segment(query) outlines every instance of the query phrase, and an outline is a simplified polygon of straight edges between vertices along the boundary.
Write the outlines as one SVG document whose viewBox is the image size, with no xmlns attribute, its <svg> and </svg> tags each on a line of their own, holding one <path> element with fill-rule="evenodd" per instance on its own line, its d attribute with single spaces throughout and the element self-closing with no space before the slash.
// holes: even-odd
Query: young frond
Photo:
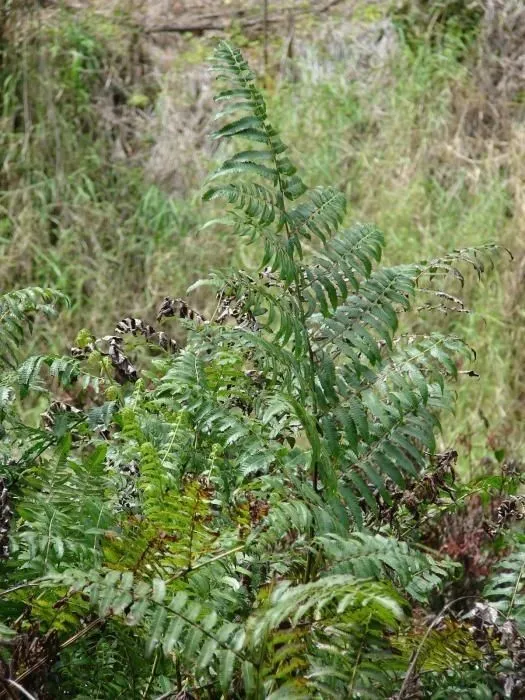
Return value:
<svg viewBox="0 0 525 700">
<path fill-rule="evenodd" d="M 225 105 L 216 117 L 225 120 L 225 124 L 214 133 L 214 138 L 229 138 L 235 136 L 261 145 L 259 149 L 237 153 L 225 162 L 213 176 L 213 178 L 225 175 L 237 174 L 250 175 L 270 181 L 277 189 L 279 196 L 279 206 L 284 213 L 284 198 L 294 200 L 305 192 L 306 188 L 296 173 L 296 169 L 285 154 L 286 149 L 277 132 L 268 121 L 264 98 L 255 84 L 255 76 L 249 68 L 240 51 L 223 40 L 216 49 L 212 63 L 212 68 L 222 82 L 228 86 L 217 94 L 216 101 Z M 232 114 L 235 118 L 230 121 Z"/>
</svg>

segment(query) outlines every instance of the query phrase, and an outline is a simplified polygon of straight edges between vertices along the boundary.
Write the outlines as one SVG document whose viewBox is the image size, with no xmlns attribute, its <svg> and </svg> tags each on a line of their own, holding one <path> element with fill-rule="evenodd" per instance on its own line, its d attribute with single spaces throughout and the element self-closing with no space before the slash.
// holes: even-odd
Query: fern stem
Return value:
<svg viewBox="0 0 525 700">
<path fill-rule="evenodd" d="M 159 653 L 157 652 L 154 659 L 151 672 L 146 685 L 142 694 L 142 699 L 145 700 L 148 696 L 148 694 L 154 679 L 159 659 Z"/>
<path fill-rule="evenodd" d="M 516 583 L 514 587 L 511 600 L 509 602 L 509 606 L 506 615 L 507 619 L 509 619 L 511 612 L 514 607 L 515 601 L 520 589 L 521 580 L 525 571 L 525 563 L 521 569 L 517 578 Z"/>
<path fill-rule="evenodd" d="M 19 584 L 7 589 L 0 591 L 0 598 L 22 589 L 31 587 L 35 587 L 41 584 L 46 579 L 38 579 L 31 581 Z"/>
<path fill-rule="evenodd" d="M 357 656 L 355 663 L 353 668 L 352 675 L 350 682 L 350 686 L 348 690 L 348 696 L 352 697 L 354 690 L 355 681 L 356 681 L 357 672 L 362 655 L 364 646 L 367 639 L 368 631 L 371 618 L 371 613 L 367 620 L 365 629 L 362 637 Z"/>
</svg>

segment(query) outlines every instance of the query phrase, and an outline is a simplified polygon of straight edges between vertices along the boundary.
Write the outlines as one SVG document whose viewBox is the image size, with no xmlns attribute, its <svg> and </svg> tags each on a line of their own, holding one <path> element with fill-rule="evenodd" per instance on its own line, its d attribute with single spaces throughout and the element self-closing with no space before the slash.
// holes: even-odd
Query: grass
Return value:
<svg viewBox="0 0 525 700">
<path fill-rule="evenodd" d="M 159 79 L 140 55 L 128 58 L 137 38 L 121 21 L 101 20 L 88 12 L 73 16 L 60 12 L 42 26 L 31 25 L 33 44 L 21 42 L 3 71 L 2 144 L 4 160 L 0 184 L 0 288 L 5 289 L 32 284 L 51 285 L 69 294 L 73 305 L 57 327 L 42 329 L 36 341 L 63 351 L 83 326 L 105 334 L 123 314 L 151 317 L 164 294 L 182 294 L 191 282 L 236 256 L 248 265 L 244 251 L 220 228 L 200 229 L 211 213 L 199 203 L 198 173 L 208 171 L 213 157 L 205 147 L 183 151 L 184 133 L 178 133 L 183 190 L 174 196 L 156 183 L 151 153 L 164 154 L 159 129 L 168 97 L 174 113 L 191 114 L 195 84 L 180 89 L 181 67 L 202 62 L 203 42 L 188 41 L 188 51 Z M 456 420 L 445 426 L 444 441 L 476 459 L 487 453 L 522 455 L 523 443 L 519 427 L 525 383 L 523 313 L 519 307 L 523 200 L 518 183 L 523 179 L 524 132 L 517 121 L 508 138 L 471 136 L 469 108 L 480 100 L 460 36 L 451 32 L 440 45 L 408 44 L 401 41 L 387 65 L 363 71 L 358 80 L 349 80 L 344 61 L 319 82 L 314 65 L 298 64 L 298 81 L 271 80 L 270 107 L 309 183 L 338 184 L 350 197 L 349 219 L 375 221 L 386 233 L 388 259 L 393 263 L 429 257 L 453 247 L 476 245 L 493 239 L 513 250 L 517 260 L 513 267 L 503 260 L 482 286 L 467 287 L 466 296 L 474 314 L 439 319 L 438 323 L 463 335 L 478 351 L 477 369 L 481 378 L 461 381 Z M 211 302 L 200 290 L 194 302 L 203 309 Z M 186 138 L 195 136 L 191 121 Z M 128 152 L 123 158 L 115 144 Z"/>
</svg>

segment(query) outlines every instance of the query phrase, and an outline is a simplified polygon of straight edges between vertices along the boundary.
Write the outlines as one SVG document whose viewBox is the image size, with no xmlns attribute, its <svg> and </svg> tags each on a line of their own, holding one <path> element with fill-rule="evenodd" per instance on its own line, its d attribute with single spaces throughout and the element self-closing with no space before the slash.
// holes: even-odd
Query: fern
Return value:
<svg viewBox="0 0 525 700">
<path fill-rule="evenodd" d="M 23 344 L 37 315 L 47 316 L 64 299 L 46 290 L 26 290 L 0 296 L 0 384 L 3 580 L 0 607 L 3 635 L 19 638 L 21 624 L 33 629 L 48 690 L 80 697 L 168 697 L 392 697 L 412 684 L 434 689 L 433 673 L 449 674 L 451 687 L 461 687 L 460 664 L 475 660 L 483 673 L 496 669 L 491 653 L 465 624 L 439 615 L 423 630 L 418 623 L 418 610 L 432 611 L 458 574 L 458 565 L 427 552 L 417 520 L 441 509 L 440 493 L 454 494 L 452 479 L 434 456 L 441 413 L 453 406 L 449 383 L 460 378 L 458 366 L 473 359 L 473 352 L 458 338 L 434 333 L 411 335 L 406 312 L 434 306 L 463 309 L 463 302 L 447 289 L 471 266 L 479 276 L 497 251 L 492 247 L 458 250 L 439 259 L 390 267 L 380 266 L 385 240 L 379 229 L 366 223 L 345 227 L 346 198 L 333 187 L 309 189 L 300 178 L 276 129 L 272 126 L 255 77 L 239 51 L 221 41 L 211 64 L 221 84 L 216 139 L 241 143 L 211 177 L 203 198 L 225 210 L 234 230 L 261 253 L 256 270 L 216 270 L 206 282 L 217 294 L 216 310 L 206 318 L 183 299 L 165 297 L 157 313 L 157 329 L 146 320 L 124 316 L 109 336 L 80 331 L 70 357 L 43 354 L 23 357 Z M 495 568 L 485 594 L 512 621 L 522 624 L 522 557 L 518 548 Z M 5 651 L 16 684 L 37 671 L 15 663 L 17 656 Z M 185 344 L 179 346 L 165 329 L 172 323 L 183 325 Z M 52 656 L 47 634 L 57 641 Z"/>
<path fill-rule="evenodd" d="M 497 610 L 501 612 L 505 619 L 513 620 L 517 625 L 521 634 L 525 636 L 525 548 L 522 541 L 518 540 L 517 545 L 510 554 L 497 563 L 491 576 L 484 590 L 484 595 Z"/>
<path fill-rule="evenodd" d="M 20 360 L 20 350 L 28 336 L 32 333 L 35 322 L 39 316 L 47 319 L 55 317 L 58 307 L 68 303 L 66 297 L 62 294 L 53 290 L 35 287 L 3 293 L 0 297 L 0 419 L 16 397 L 19 381 L 17 375 L 18 367 Z"/>
<path fill-rule="evenodd" d="M 336 573 L 348 572 L 360 579 L 392 580 L 400 590 L 404 590 L 413 598 L 421 603 L 427 602 L 431 593 L 440 587 L 443 582 L 449 579 L 455 567 L 452 562 L 436 562 L 427 554 L 411 551 L 407 544 L 377 534 L 372 536 L 365 533 L 357 533 L 350 538 L 331 535 L 319 539 L 319 545 L 329 559 L 328 571 Z"/>
</svg>

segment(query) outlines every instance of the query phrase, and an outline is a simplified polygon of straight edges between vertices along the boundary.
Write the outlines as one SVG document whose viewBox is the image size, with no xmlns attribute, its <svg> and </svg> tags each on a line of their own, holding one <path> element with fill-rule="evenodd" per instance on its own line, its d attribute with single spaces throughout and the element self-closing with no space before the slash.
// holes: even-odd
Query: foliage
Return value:
<svg viewBox="0 0 525 700">
<path fill-rule="evenodd" d="M 486 595 L 518 629 L 510 647 L 488 630 L 481 641 L 462 618 L 472 606 L 452 610 L 457 600 L 442 601 L 460 572 L 442 553 L 427 551 L 419 524 L 455 508 L 452 457 L 435 456 L 440 413 L 452 406 L 450 386 L 474 353 L 460 338 L 436 333 L 407 334 L 402 327 L 405 314 L 419 306 L 451 310 L 462 303 L 446 289 L 470 267 L 480 276 L 498 250 L 493 246 L 456 250 L 439 258 L 394 266 L 379 266 L 385 240 L 377 227 L 359 223 L 344 229 L 346 199 L 335 187 L 309 189 L 301 179 L 277 130 L 269 123 L 265 101 L 241 52 L 222 42 L 211 64 L 221 84 L 218 139 L 243 139 L 243 150 L 233 152 L 211 177 L 203 199 L 222 202 L 236 235 L 244 237 L 261 256 L 256 270 L 216 270 L 207 282 L 217 293 L 216 309 L 208 319 L 180 299 L 165 298 L 156 319 L 163 326 L 174 321 L 187 333 L 184 347 L 141 319 L 125 318 L 103 338 L 81 330 L 70 358 L 48 354 L 21 359 L 17 349 L 35 315 L 48 313 L 52 292 L 32 289 L 0 296 L 0 330 L 9 347 L 1 369 L 8 400 L 2 415 L 2 555 L 5 560 L 0 601 L 4 695 L 18 684 L 41 697 L 347 697 L 407 697 L 412 685 L 435 694 L 435 673 L 444 673 L 457 692 L 503 690 L 508 677 L 519 690 L 522 590 L 519 547 L 499 564 Z M 19 405 L 35 395 L 44 409 L 39 425 L 29 422 Z M 498 535 L 511 550 L 516 539 L 503 517 Z M 508 479 L 506 489 L 517 491 L 520 475 Z M 431 616 L 425 625 L 417 624 L 422 608 Z M 461 666 L 475 661 L 475 671 L 462 675 Z"/>
</svg>

